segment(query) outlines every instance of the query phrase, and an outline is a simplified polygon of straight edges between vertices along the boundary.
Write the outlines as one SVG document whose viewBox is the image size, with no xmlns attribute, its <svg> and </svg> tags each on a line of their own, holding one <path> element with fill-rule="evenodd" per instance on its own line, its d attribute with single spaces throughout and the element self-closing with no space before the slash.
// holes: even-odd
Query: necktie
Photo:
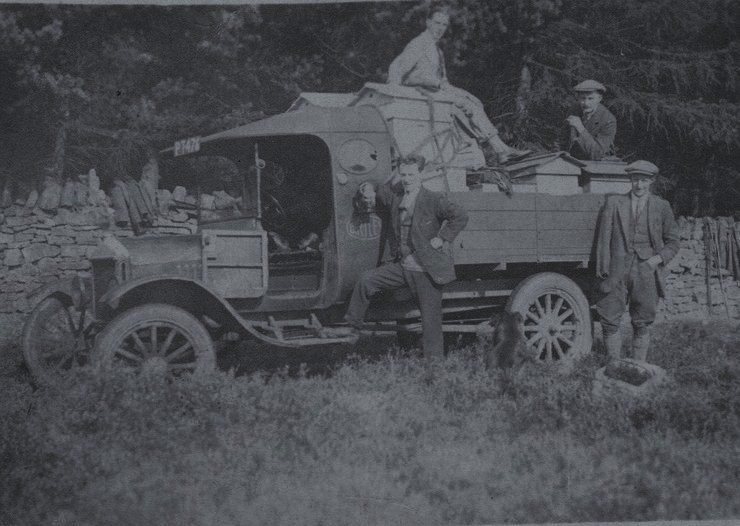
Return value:
<svg viewBox="0 0 740 526">
<path fill-rule="evenodd" d="M 439 57 L 438 68 L 438 74 L 441 80 L 442 79 L 446 78 L 446 69 L 445 64 L 444 55 L 438 41 L 435 45 Z"/>
</svg>

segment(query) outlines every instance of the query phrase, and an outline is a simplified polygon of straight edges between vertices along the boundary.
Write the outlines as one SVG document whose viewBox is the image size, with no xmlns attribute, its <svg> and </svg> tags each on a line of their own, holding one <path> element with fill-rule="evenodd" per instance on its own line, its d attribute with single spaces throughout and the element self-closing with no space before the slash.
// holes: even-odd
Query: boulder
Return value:
<svg viewBox="0 0 740 526">
<path fill-rule="evenodd" d="M 57 271 L 57 263 L 55 259 L 50 257 L 45 257 L 40 259 L 37 263 L 37 267 L 42 274 L 48 274 L 53 273 Z"/>
<path fill-rule="evenodd" d="M 39 194 L 36 190 L 32 190 L 27 199 L 24 205 L 27 208 L 31 209 L 35 207 L 39 199 Z"/>
<path fill-rule="evenodd" d="M 207 210 L 213 210 L 215 205 L 215 199 L 213 195 L 207 194 L 200 194 L 200 205 L 202 209 Z"/>
<path fill-rule="evenodd" d="M 2 194 L 0 194 L 0 207 L 5 208 L 10 207 L 13 203 L 12 194 L 9 187 L 6 185 L 3 189 Z"/>
<path fill-rule="evenodd" d="M 60 247 L 49 245 L 45 243 L 33 243 L 22 250 L 23 256 L 27 262 L 34 262 L 45 257 L 54 257 L 60 255 Z"/>
<path fill-rule="evenodd" d="M 213 193 L 214 199 L 214 205 L 216 210 L 227 209 L 232 208 L 236 202 L 236 199 L 224 191 L 216 191 Z"/>
<path fill-rule="evenodd" d="M 172 194 L 172 199 L 176 201 L 183 202 L 185 202 L 187 196 L 187 192 L 185 188 L 181 186 L 176 186 L 173 191 Z"/>
<path fill-rule="evenodd" d="M 47 211 L 55 211 L 59 206 L 61 201 L 62 191 L 62 187 L 53 177 L 47 176 L 44 181 L 44 187 L 38 200 L 37 205 L 40 209 Z"/>
<path fill-rule="evenodd" d="M 51 245 L 65 245 L 74 243 L 74 238 L 65 236 L 58 236 L 50 235 L 46 237 L 47 244 L 48 243 Z"/>
<path fill-rule="evenodd" d="M 60 201 L 60 206 L 65 207 L 71 207 L 75 205 L 75 182 L 71 180 L 67 180 L 64 184 L 62 189 Z"/>
<path fill-rule="evenodd" d="M 695 219 L 693 227 L 693 231 L 691 235 L 692 240 L 703 240 L 703 220 Z"/>
<path fill-rule="evenodd" d="M 81 257 L 85 256 L 87 251 L 87 246 L 71 245 L 64 245 L 60 247 L 60 252 L 62 257 L 73 257 L 71 258 Z"/>
<path fill-rule="evenodd" d="M 17 266 L 23 264 L 23 255 L 19 249 L 7 249 L 3 252 L 5 253 L 4 260 L 4 264 L 8 266 Z"/>
<path fill-rule="evenodd" d="M 87 201 L 89 204 L 94 206 L 103 204 L 105 201 L 101 201 L 100 188 L 100 180 L 96 172 L 95 168 L 91 168 L 87 175 Z"/>
<path fill-rule="evenodd" d="M 178 223 L 183 223 L 188 220 L 188 216 L 185 212 L 177 210 L 169 211 L 168 219 L 173 222 Z"/>
<path fill-rule="evenodd" d="M 82 206 L 88 204 L 89 189 L 88 188 L 87 182 L 75 182 L 74 185 L 74 206 Z M 81 175 L 80 178 L 87 179 L 87 175 Z"/>
<path fill-rule="evenodd" d="M 165 216 L 168 214 L 171 204 L 173 198 L 173 194 L 169 190 L 163 189 L 157 189 L 157 200 L 159 212 L 160 216 Z"/>
</svg>

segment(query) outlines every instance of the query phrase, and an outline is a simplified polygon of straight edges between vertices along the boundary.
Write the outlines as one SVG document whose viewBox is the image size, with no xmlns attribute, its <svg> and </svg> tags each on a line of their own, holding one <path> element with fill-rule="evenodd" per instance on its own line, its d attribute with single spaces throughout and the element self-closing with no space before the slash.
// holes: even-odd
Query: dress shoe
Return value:
<svg viewBox="0 0 740 526">
<path fill-rule="evenodd" d="M 531 154 L 532 150 L 527 149 L 523 150 L 513 148 L 509 148 L 509 149 L 503 152 L 498 153 L 498 162 L 502 165 L 514 161 L 519 160 Z"/>
</svg>

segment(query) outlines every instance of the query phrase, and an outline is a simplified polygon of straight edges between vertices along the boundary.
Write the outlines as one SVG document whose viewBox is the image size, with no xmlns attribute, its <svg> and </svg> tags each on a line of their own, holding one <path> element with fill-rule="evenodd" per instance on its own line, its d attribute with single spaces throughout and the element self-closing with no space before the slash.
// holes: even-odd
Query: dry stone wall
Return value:
<svg viewBox="0 0 740 526">
<path fill-rule="evenodd" d="M 57 208 L 45 210 L 28 201 L 37 196 L 32 195 L 26 200 L 21 200 L 0 208 L 0 353 L 11 347 L 16 347 L 26 314 L 33 308 L 28 297 L 49 283 L 77 275 L 89 277 L 90 263 L 88 257 L 103 236 L 110 232 L 119 237 L 127 237 L 135 235 L 131 228 L 117 226 L 113 211 L 104 195 L 91 204 L 87 196 L 68 196 L 69 206 L 62 206 L 57 202 Z M 195 233 L 197 226 L 194 212 L 175 209 L 167 209 L 152 221 L 147 233 L 158 235 Z"/>
<path fill-rule="evenodd" d="M 702 319 L 710 315 L 727 316 L 727 311 L 734 320 L 740 319 L 740 282 L 735 280 L 730 270 L 724 269 L 717 270 L 716 266 L 710 262 L 709 275 L 709 295 L 708 293 L 706 276 L 707 264 L 705 238 L 702 218 L 679 218 L 681 248 L 668 267 L 670 271 L 666 280 L 667 289 L 665 301 L 661 305 L 658 315 L 658 320 L 673 319 Z M 740 233 L 740 222 L 735 225 L 735 231 Z M 707 306 L 707 297 L 711 297 L 711 306 Z M 737 245 L 728 247 L 737 251 Z M 725 224 L 732 220 L 724 218 Z M 724 254 L 720 254 L 721 259 L 725 259 Z"/>
<path fill-rule="evenodd" d="M 78 197 L 67 195 L 69 205 L 46 211 L 36 205 L 40 197 L 17 202 L 0 209 L 0 349 L 16 344 L 25 316 L 33 306 L 29 302 L 28 296 L 48 283 L 76 275 L 89 276 L 90 265 L 88 257 L 103 235 L 110 232 L 122 237 L 135 235 L 131 229 L 117 227 L 113 211 L 102 196 L 91 205 L 88 195 Z M 701 220 L 681 217 L 681 249 L 669 268 L 667 296 L 659 311 L 658 320 L 670 320 L 680 318 L 704 318 L 709 314 L 705 276 L 705 249 Z M 726 270 L 721 273 L 724 286 L 720 286 L 720 277 L 715 268 L 711 268 L 710 285 L 713 315 L 725 316 L 724 300 L 733 319 L 740 319 L 740 286 Z M 160 206 L 160 216 L 156 217 L 147 232 L 153 234 L 182 234 L 196 232 L 195 212 Z M 178 200 L 196 202 L 193 197 L 184 195 L 184 188 L 178 187 L 164 198 L 175 194 Z M 215 196 L 216 200 L 224 200 L 223 196 Z"/>
</svg>

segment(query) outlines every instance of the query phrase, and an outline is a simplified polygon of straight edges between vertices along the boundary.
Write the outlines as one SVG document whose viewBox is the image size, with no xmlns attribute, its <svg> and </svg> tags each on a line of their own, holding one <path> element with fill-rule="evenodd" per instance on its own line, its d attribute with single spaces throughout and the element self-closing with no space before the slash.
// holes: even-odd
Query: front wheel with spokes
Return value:
<svg viewBox="0 0 740 526">
<path fill-rule="evenodd" d="M 182 374 L 207 372 L 215 369 L 215 352 L 213 342 L 208 332 L 199 320 L 183 309 L 167 304 L 145 304 L 126 311 L 115 318 L 104 328 L 96 339 L 94 355 L 95 361 L 102 369 L 121 369 L 138 373 L 168 376 L 178 376 Z"/>
<path fill-rule="evenodd" d="M 548 363 L 562 363 L 581 356 L 591 351 L 592 342 L 591 319 L 588 301 L 579 286 L 569 278 L 561 274 L 547 272 L 530 276 L 517 286 L 508 301 L 507 310 L 521 313 L 524 318 L 523 331 L 527 346 L 538 360 Z"/>
<path fill-rule="evenodd" d="M 92 345 L 94 326 L 92 316 L 84 304 L 77 308 L 69 297 L 50 296 L 39 302 L 30 314 L 25 323 L 22 338 L 22 348 L 25 362 L 34 378 L 41 384 L 50 385 L 57 383 L 66 372 L 75 367 L 85 365 L 88 361 Z"/>
</svg>

